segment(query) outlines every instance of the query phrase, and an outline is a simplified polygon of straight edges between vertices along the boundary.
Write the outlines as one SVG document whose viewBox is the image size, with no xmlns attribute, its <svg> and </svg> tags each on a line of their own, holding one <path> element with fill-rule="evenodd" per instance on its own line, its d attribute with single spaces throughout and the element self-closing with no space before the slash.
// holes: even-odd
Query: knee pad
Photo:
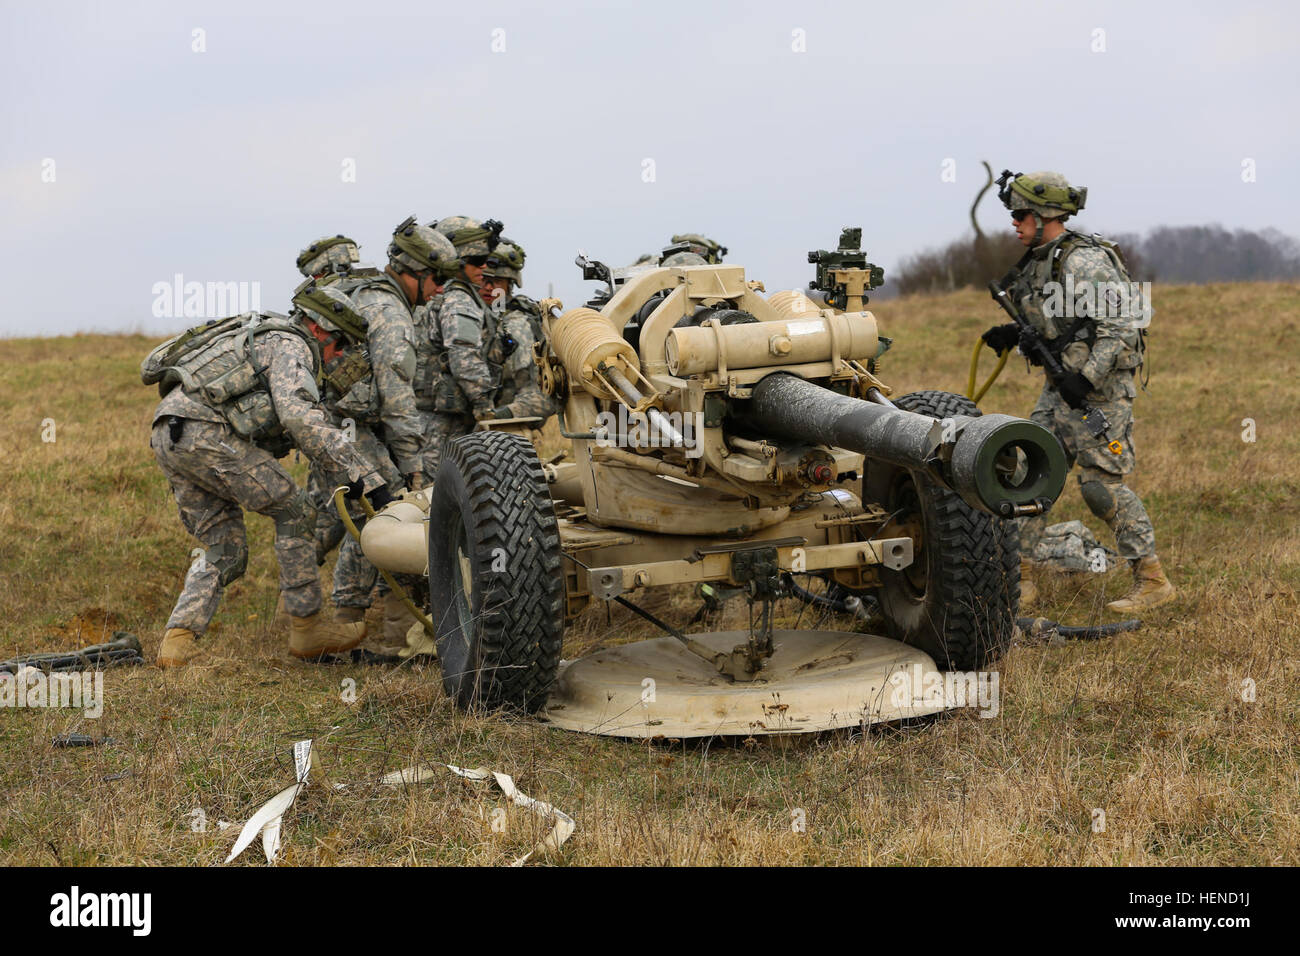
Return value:
<svg viewBox="0 0 1300 956">
<path fill-rule="evenodd" d="M 1095 475 L 1079 474 L 1079 484 L 1083 500 L 1093 514 L 1104 521 L 1110 522 L 1118 511 L 1118 503 L 1115 492 L 1119 482 L 1105 482 Z"/>
<path fill-rule="evenodd" d="M 205 550 L 205 561 L 218 571 L 220 585 L 224 587 L 241 577 L 245 573 L 248 557 L 247 545 L 240 546 L 227 542 L 221 544 Z"/>
<path fill-rule="evenodd" d="M 272 514 L 277 537 L 301 537 L 312 538 L 315 530 L 317 513 L 305 490 L 300 489 L 290 501 L 279 511 Z"/>
</svg>

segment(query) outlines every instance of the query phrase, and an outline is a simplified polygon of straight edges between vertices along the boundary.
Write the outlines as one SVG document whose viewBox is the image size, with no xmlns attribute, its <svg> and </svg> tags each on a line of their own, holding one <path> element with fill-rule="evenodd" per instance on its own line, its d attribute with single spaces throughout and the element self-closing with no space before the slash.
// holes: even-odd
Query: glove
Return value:
<svg viewBox="0 0 1300 956">
<path fill-rule="evenodd" d="M 393 498 L 386 485 L 380 485 L 368 493 L 367 496 L 372 506 L 376 511 L 380 510 L 393 500 Z"/>
<path fill-rule="evenodd" d="M 1057 385 L 1057 389 L 1062 398 L 1072 409 L 1079 410 L 1084 406 L 1087 394 L 1093 390 L 1092 384 L 1085 376 L 1078 372 L 1069 372 Z"/>
<path fill-rule="evenodd" d="M 994 326 L 983 333 L 982 339 L 991 349 L 1000 354 L 1017 346 L 1020 339 L 1020 327 L 1014 323 L 1009 323 L 1004 325 Z"/>
<path fill-rule="evenodd" d="M 348 484 L 348 490 L 345 494 L 345 499 L 355 501 L 359 499 L 364 492 L 364 481 L 359 479 Z"/>
<path fill-rule="evenodd" d="M 509 407 L 504 406 L 493 409 L 492 418 L 499 420 L 508 419 L 516 417 Z"/>
<path fill-rule="evenodd" d="M 1018 341 L 1019 346 L 1019 350 L 1026 358 L 1030 365 L 1041 367 L 1044 364 L 1041 356 L 1034 347 L 1030 334 L 1021 329 Z"/>
</svg>

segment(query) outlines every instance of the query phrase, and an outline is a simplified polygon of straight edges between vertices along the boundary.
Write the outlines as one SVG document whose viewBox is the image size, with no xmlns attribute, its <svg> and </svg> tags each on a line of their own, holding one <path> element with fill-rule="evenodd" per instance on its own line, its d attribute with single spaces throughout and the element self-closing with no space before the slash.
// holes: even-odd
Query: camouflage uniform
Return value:
<svg viewBox="0 0 1300 956">
<path fill-rule="evenodd" d="M 500 386 L 495 397 L 497 418 L 549 417 L 558 411 L 558 403 L 540 390 L 538 372 L 534 357 L 534 346 L 542 337 L 539 306 L 527 296 L 515 295 L 506 303 L 499 330 L 489 347 L 487 356 L 489 364 L 500 368 Z"/>
<path fill-rule="evenodd" d="M 1128 309 L 1119 309 L 1112 307 L 1076 308 L 1076 312 L 1090 315 L 1060 352 L 1061 365 L 1069 372 L 1080 372 L 1094 387 L 1085 400 L 1090 406 L 1101 410 L 1110 423 L 1110 436 L 1122 442 L 1122 454 L 1116 455 L 1082 423 L 1080 411 L 1070 408 L 1049 380 L 1029 418 L 1056 433 L 1070 463 L 1081 466 L 1077 478 L 1085 502 L 1093 513 L 1107 523 L 1115 535 L 1120 556 L 1133 560 L 1155 555 L 1154 529 L 1141 501 L 1124 480 L 1136 468 L 1132 436 L 1132 404 L 1136 395 L 1135 371 L 1142 361 L 1140 334 L 1142 320 L 1140 304 L 1130 303 Z M 1060 337 L 1076 324 L 1073 318 L 1046 314 L 1061 311 L 1059 297 L 1050 304 L 1044 286 L 1053 279 L 1053 257 L 1062 246 L 1068 247 L 1061 257 L 1057 281 L 1064 284 L 1072 277 L 1073 289 L 1105 290 L 1105 284 L 1125 281 L 1104 249 L 1068 230 L 1056 239 L 1033 249 L 1010 290 L 1022 313 L 1046 341 Z M 1022 552 L 1030 555 L 1047 522 L 1042 516 L 1021 521 Z"/>
<path fill-rule="evenodd" d="M 444 288 L 436 323 L 429 329 L 432 337 L 431 363 L 433 410 L 427 418 L 423 462 L 425 479 L 431 482 L 436 473 L 444 443 L 473 431 L 477 415 L 490 416 L 494 407 L 493 398 L 500 383 L 500 368 L 489 365 L 484 344 L 491 344 L 497 333 L 497 318 L 476 290 L 463 279 L 453 279 Z"/>
<path fill-rule="evenodd" d="M 345 396 L 339 396 L 327 388 L 325 403 L 336 423 L 348 418 L 354 422 L 358 450 L 372 463 L 394 493 L 401 491 L 404 477 L 421 471 L 422 425 L 413 387 L 416 371 L 415 334 L 409 300 L 395 283 L 383 277 L 340 283 L 367 324 L 367 347 L 372 373 L 353 385 Z M 377 580 L 377 570 L 366 560 L 357 542 L 349 537 L 343 540 L 334 572 L 332 600 L 336 607 L 367 608 L 371 602 L 370 594 Z M 317 494 L 331 494 L 338 477 L 325 472 L 310 483 Z"/>
<path fill-rule="evenodd" d="M 301 492 L 270 451 L 238 436 L 223 413 L 176 386 L 162 401 L 154 412 L 151 445 L 176 499 L 182 524 L 205 546 L 204 556 L 192 564 L 167 626 L 203 634 L 216 610 L 224 587 L 242 575 L 248 560 L 243 508 L 275 519 L 275 545 L 286 611 L 295 617 L 306 618 L 321 610 L 321 593 L 311 534 L 315 515 L 305 492 Z M 361 481 L 367 493 L 383 481 L 340 431 L 330 426 L 320 405 L 311 351 L 303 340 L 295 334 L 271 331 L 256 337 L 253 348 L 257 367 L 266 369 L 264 381 L 280 425 L 291 442 L 314 460 L 326 461 L 349 482 Z"/>
</svg>

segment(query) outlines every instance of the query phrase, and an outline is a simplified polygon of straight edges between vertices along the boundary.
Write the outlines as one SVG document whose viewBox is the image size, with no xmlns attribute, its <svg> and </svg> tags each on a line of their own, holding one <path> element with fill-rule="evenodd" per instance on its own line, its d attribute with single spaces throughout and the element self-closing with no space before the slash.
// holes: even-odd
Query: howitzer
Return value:
<svg viewBox="0 0 1300 956">
<path fill-rule="evenodd" d="M 987 285 L 995 302 L 1010 316 L 1021 332 L 1021 338 L 1043 367 L 1048 378 L 1059 391 L 1061 381 L 1066 377 L 1067 372 L 1039 334 L 1011 301 L 1008 290 L 993 279 Z M 1110 437 L 1110 423 L 1101 409 L 1086 405 L 1079 409 L 1081 420 L 1095 438 L 1105 442 L 1109 451 L 1117 456 L 1123 453 L 1123 443 Z"/>
<path fill-rule="evenodd" d="M 875 317 L 859 305 L 881 276 L 859 249 L 860 230 L 850 229 L 835 252 L 814 251 L 819 287 L 849 311 L 815 301 L 797 288 L 760 296 L 761 286 L 733 264 L 647 268 L 615 281 L 601 264 L 580 256 L 584 277 L 606 283 L 608 294 L 560 314 L 554 299 L 542 302 L 544 339 L 536 353 L 542 390 L 560 402 L 560 434 L 570 442 L 561 461 L 497 422 L 479 422 L 476 431 L 447 444 L 431 490 L 386 507 L 361 532 L 361 548 L 374 565 L 392 571 L 428 575 L 430 608 L 444 690 L 462 707 L 504 705 L 536 713 L 555 727 L 632 737 L 809 732 L 936 712 L 945 705 L 890 691 L 890 676 L 917 667 L 977 671 L 1006 648 L 1014 630 L 1020 565 L 1014 517 L 1044 513 L 1062 490 L 1067 469 L 1064 452 L 1051 432 L 1028 420 L 985 414 L 963 397 L 936 390 L 899 395 L 877 376 L 881 342 Z M 683 586 L 744 596 L 751 604 L 749 629 L 689 634 L 638 604 L 649 591 Z M 561 653 L 564 630 L 590 606 L 623 604 L 666 633 L 662 638 L 604 647 L 576 660 Z M 848 610 L 873 597 L 886 635 L 781 628 L 776 603 L 789 600 Z"/>
</svg>

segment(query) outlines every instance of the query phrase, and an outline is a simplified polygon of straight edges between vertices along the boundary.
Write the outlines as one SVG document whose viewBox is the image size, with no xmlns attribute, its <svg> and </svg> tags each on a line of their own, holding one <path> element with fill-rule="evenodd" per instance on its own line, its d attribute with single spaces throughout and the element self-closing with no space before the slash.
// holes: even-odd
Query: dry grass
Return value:
<svg viewBox="0 0 1300 956">
<path fill-rule="evenodd" d="M 147 667 L 108 671 L 106 712 L 97 722 L 68 710 L 0 711 L 0 863 L 210 864 L 223 858 L 234 838 L 215 821 L 240 822 L 291 778 L 290 740 L 317 737 L 329 777 L 348 789 L 307 794 L 290 815 L 285 834 L 287 863 L 501 864 L 529 847 L 540 833 L 528 815 L 510 809 L 505 833 L 492 832 L 491 811 L 505 801 L 451 777 L 401 791 L 378 785 L 381 773 L 414 763 L 481 765 L 511 773 L 525 791 L 567 810 L 580 826 L 560 860 L 572 864 L 940 863 L 1269 864 L 1300 860 L 1297 585 L 1300 581 L 1300 442 L 1293 416 L 1300 404 L 1297 285 L 1264 284 L 1157 289 L 1151 394 L 1138 399 L 1139 488 L 1155 519 L 1162 557 L 1183 594 L 1138 632 L 1091 644 L 1016 646 L 1001 664 L 1002 714 L 989 721 L 965 711 L 917 725 L 739 745 L 651 745 L 566 734 L 521 720 L 467 718 L 449 706 L 433 669 L 308 666 L 291 661 L 271 624 L 276 595 L 269 522 L 253 516 L 249 572 L 228 593 L 211 635 L 211 663 L 176 675 Z M 192 548 L 146 444 L 153 392 L 139 385 L 134 370 L 152 342 L 139 336 L 6 341 L 0 380 L 0 443 L 7 492 L 0 501 L 0 656 L 97 639 L 104 622 L 139 634 L 152 656 Z M 897 342 L 883 374 L 895 386 L 963 388 L 972 337 L 1000 318 L 983 294 L 964 293 L 883 303 L 877 316 Z M 1045 613 L 1077 624 L 1101 619 L 1101 604 L 1126 586 L 1120 572 L 1046 581 Z M 984 407 L 1027 414 L 1037 389 L 1014 361 Z M 600 612 L 583 621 L 568 649 L 646 631 L 641 623 Z M 106 747 L 55 750 L 50 738 L 71 729 L 114 738 Z M 1071 484 L 1056 514 L 1096 525 Z M 1257 700 L 1246 704 L 1239 690 L 1246 677 L 1256 682 Z M 694 608 L 682 603 L 663 612 L 683 624 Z M 1240 440 L 1247 417 L 1258 423 L 1255 445 Z M 341 683 L 356 680 L 357 703 L 340 700 Z M 57 441 L 39 440 L 45 418 L 56 420 Z M 1093 808 L 1106 811 L 1105 832 L 1090 829 Z M 807 832 L 791 832 L 794 809 L 806 814 Z M 195 833 L 196 808 L 210 825 Z"/>
</svg>

